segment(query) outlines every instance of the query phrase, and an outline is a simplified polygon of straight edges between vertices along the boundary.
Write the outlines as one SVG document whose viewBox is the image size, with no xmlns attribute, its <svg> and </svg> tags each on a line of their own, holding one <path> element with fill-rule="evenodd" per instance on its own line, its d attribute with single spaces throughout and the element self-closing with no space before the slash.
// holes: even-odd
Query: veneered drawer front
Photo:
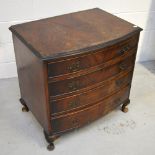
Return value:
<svg viewBox="0 0 155 155">
<path fill-rule="evenodd" d="M 133 47 L 137 46 L 138 40 L 138 35 L 135 35 L 131 37 L 128 39 L 110 47 L 103 49 L 100 50 L 93 53 L 81 56 L 75 58 L 71 58 L 66 60 L 62 60 L 57 62 L 52 63 L 52 62 L 48 64 L 48 76 L 51 77 L 57 76 L 61 75 L 75 72 L 92 67 L 93 66 L 99 65 L 115 57 L 116 57 L 130 53 L 130 51 Z"/>
<path fill-rule="evenodd" d="M 127 58 L 126 59 L 119 62 L 118 63 L 111 66 L 105 67 L 107 68 L 102 68 L 97 71 L 81 76 L 74 78 L 69 79 L 55 82 L 49 83 L 49 92 L 50 96 L 55 96 L 74 92 L 86 87 L 90 86 L 108 79 L 109 78 L 114 76 L 122 72 L 122 73 L 128 70 L 133 67 L 135 59 L 135 54 Z"/>
<path fill-rule="evenodd" d="M 58 133 L 65 132 L 72 129 L 81 127 L 82 126 L 93 121 L 109 112 L 110 111 L 114 109 L 119 105 L 123 103 L 124 101 L 128 99 L 129 95 L 130 87 L 131 86 L 126 87 L 120 91 L 116 93 L 102 101 L 97 103 L 94 105 L 75 112 L 64 115 L 59 116 L 54 118 L 53 116 L 52 119 L 52 125 L 53 133 Z"/>
<path fill-rule="evenodd" d="M 133 71 L 131 71 L 118 77 L 108 81 L 104 84 L 94 89 L 88 90 L 90 91 L 83 92 L 79 94 L 67 97 L 60 99 L 55 100 L 51 100 L 51 103 L 50 101 L 52 115 L 55 115 L 60 114 L 64 112 L 68 112 L 68 111 L 83 107 L 84 106 L 90 105 L 103 99 L 109 95 L 110 95 L 115 92 L 119 90 L 126 85 L 130 84 L 132 79 L 132 75 Z"/>
</svg>

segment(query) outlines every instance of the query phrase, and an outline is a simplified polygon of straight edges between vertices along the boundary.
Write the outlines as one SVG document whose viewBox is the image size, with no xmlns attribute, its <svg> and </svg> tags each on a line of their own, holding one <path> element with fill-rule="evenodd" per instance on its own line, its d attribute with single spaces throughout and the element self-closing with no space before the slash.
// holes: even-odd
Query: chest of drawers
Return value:
<svg viewBox="0 0 155 155">
<path fill-rule="evenodd" d="M 30 22 L 29 22 L 9 27 L 13 34 L 13 38 L 18 74 L 21 97 L 20 101 L 23 106 L 22 111 L 31 111 L 43 127 L 46 140 L 49 142 L 48 149 L 52 150 L 54 146 L 53 142 L 62 134 L 90 123 L 106 114 L 122 104 L 122 111 L 127 112 L 127 106 L 129 103 L 129 97 L 134 66 L 140 32 L 142 29 L 136 26 L 97 8 L 78 12 Z"/>
</svg>

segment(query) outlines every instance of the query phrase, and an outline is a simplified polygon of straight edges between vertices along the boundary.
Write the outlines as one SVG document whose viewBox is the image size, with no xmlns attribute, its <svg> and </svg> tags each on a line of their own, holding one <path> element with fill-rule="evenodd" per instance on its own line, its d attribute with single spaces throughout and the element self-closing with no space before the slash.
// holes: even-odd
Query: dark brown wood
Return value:
<svg viewBox="0 0 155 155">
<path fill-rule="evenodd" d="M 52 96 L 60 95 L 76 91 L 78 91 L 83 88 L 85 88 L 92 85 L 96 84 L 100 82 L 102 82 L 107 79 L 111 77 L 116 75 L 121 72 L 122 73 L 127 70 L 133 67 L 133 66 L 135 59 L 135 53 L 133 56 L 129 57 L 126 59 L 117 63 L 117 64 L 112 65 L 102 69 L 103 68 L 99 68 L 99 70 L 95 72 L 88 74 L 84 76 L 81 76 L 68 79 L 51 83 L 49 83 L 49 95 Z"/>
<path fill-rule="evenodd" d="M 89 51 L 94 49 L 108 46 L 113 44 L 117 41 L 124 40 L 124 36 L 129 36 L 141 30 L 139 27 L 136 27 L 132 24 L 123 20 L 104 11 L 97 8 L 92 9 L 75 13 L 68 14 L 51 18 L 44 19 L 36 21 L 29 22 L 22 24 L 20 24 L 10 27 L 10 30 L 18 36 L 35 54 L 41 58 L 48 59 L 53 59 L 62 57 L 67 55 L 68 56 L 77 54 Z"/>
<path fill-rule="evenodd" d="M 44 134 L 46 139 L 49 144 L 47 148 L 49 150 L 54 150 L 54 141 L 61 135 L 69 131 L 83 126 L 90 123 L 103 116 L 118 106 L 122 104 L 122 111 L 127 112 L 127 106 L 130 102 L 129 97 L 131 84 L 136 56 L 139 37 L 140 32 L 142 29 L 134 25 L 108 13 L 102 10 L 97 8 L 64 15 L 16 25 L 9 28 L 13 33 L 13 38 L 17 67 L 21 97 L 20 101 L 23 106 L 23 111 L 31 111 L 44 129 Z"/>
<path fill-rule="evenodd" d="M 16 59 L 17 65 L 18 75 L 20 88 L 21 96 L 21 103 L 24 103 L 35 116 L 40 123 L 44 128 L 46 132 L 50 133 L 51 131 L 51 127 L 49 123 L 49 115 L 51 115 L 47 113 L 46 105 L 42 103 L 46 103 L 46 97 L 44 75 L 44 63 L 33 54 L 14 34 L 13 36 L 14 46 Z"/>
<path fill-rule="evenodd" d="M 79 57 L 70 58 L 66 60 L 56 61 L 58 62 L 53 62 L 49 63 L 48 68 L 48 73 L 49 77 L 50 77 L 67 74 L 75 72 L 95 66 L 102 64 L 107 61 L 113 58 L 124 55 L 130 54 L 131 50 L 135 47 L 137 46 L 138 40 L 138 34 L 129 38 L 124 41 L 122 41 L 119 43 L 110 47 L 102 49 L 103 50 L 96 51 L 93 53 L 83 55 Z"/>
<path fill-rule="evenodd" d="M 54 133 L 59 134 L 57 133 L 62 133 L 73 129 L 78 128 L 91 122 L 104 115 L 118 106 L 127 100 L 129 96 L 129 92 L 130 86 L 128 86 L 126 87 L 120 91 L 118 93 L 114 94 L 106 99 L 103 100 L 93 105 L 78 111 L 70 113 L 64 115 L 60 115 L 52 118 L 53 132 Z"/>
<path fill-rule="evenodd" d="M 77 72 L 70 73 L 68 74 L 64 74 L 54 77 L 49 77 L 48 83 L 49 81 L 49 83 L 56 82 L 62 80 L 64 80 L 80 76 L 92 73 L 93 72 L 94 72 L 107 67 L 112 66 L 112 65 L 124 60 L 125 59 L 134 54 L 136 54 L 137 49 L 137 45 L 136 47 L 132 49 L 127 53 L 117 57 L 99 65 L 93 66 L 88 69 L 83 69 Z M 61 67 L 62 66 L 58 67 L 61 68 Z"/>
<path fill-rule="evenodd" d="M 86 92 L 82 91 L 82 93 L 77 93 L 74 95 L 63 98 L 53 100 L 51 97 L 51 111 L 53 116 L 56 115 L 58 115 L 65 112 L 66 113 L 70 112 L 72 110 L 79 110 L 76 108 L 85 108 L 82 106 L 86 106 L 91 105 L 101 100 L 102 100 L 109 95 L 119 90 L 126 85 L 130 84 L 132 77 L 132 71 L 122 74 L 120 75 L 116 78 L 111 79 L 107 81 L 102 85 L 99 85 L 99 86 L 92 89 L 90 89 L 87 91 Z"/>
</svg>

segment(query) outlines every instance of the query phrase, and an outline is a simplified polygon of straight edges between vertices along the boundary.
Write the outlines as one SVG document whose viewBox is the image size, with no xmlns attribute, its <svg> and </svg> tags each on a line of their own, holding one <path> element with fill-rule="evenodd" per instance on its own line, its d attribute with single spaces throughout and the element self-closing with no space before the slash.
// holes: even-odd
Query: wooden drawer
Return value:
<svg viewBox="0 0 155 155">
<path fill-rule="evenodd" d="M 51 122 L 53 127 L 53 133 L 58 133 L 65 132 L 72 129 L 77 128 L 78 128 L 95 120 L 103 115 L 104 115 L 115 108 L 126 100 L 128 99 L 130 86 L 127 86 L 120 91 L 116 93 L 102 101 L 97 103 L 94 105 L 75 112 L 64 115 L 59 116 L 54 118 L 55 117 L 53 117 Z"/>
<path fill-rule="evenodd" d="M 110 47 L 104 48 L 106 49 L 101 49 L 101 50 L 77 57 L 73 58 L 75 57 L 66 60 L 62 60 L 57 62 L 52 62 L 48 64 L 48 76 L 51 77 L 58 76 L 64 74 L 72 73 L 75 72 L 92 67 L 93 66 L 99 65 L 115 57 L 122 56 L 120 55 L 128 54 L 133 47 L 137 46 L 138 40 L 138 35 L 134 35 L 128 39 Z"/>
<path fill-rule="evenodd" d="M 99 118 L 114 109 L 119 105 L 122 104 L 122 111 L 127 112 L 127 106 L 130 102 L 129 97 L 132 76 L 138 44 L 139 34 L 142 29 L 133 24 L 125 21 L 97 8 L 93 9 L 87 10 L 45 19 L 38 20 L 12 26 L 9 28 L 13 33 L 13 38 L 19 82 L 21 96 L 20 101 L 22 105 L 22 111 L 31 111 L 41 125 L 44 131 L 45 137 L 48 143 L 47 150 L 54 150 L 54 142 L 61 134 L 73 129 L 80 127 Z"/>
<path fill-rule="evenodd" d="M 118 63 L 111 66 L 105 67 L 107 68 L 102 68 L 94 72 L 90 73 L 86 75 L 81 76 L 74 78 L 69 79 L 55 82 L 49 83 L 49 92 L 50 96 L 59 96 L 63 94 L 66 94 L 74 92 L 86 87 L 97 84 L 97 83 L 102 82 L 107 79 L 116 75 L 119 73 L 124 72 L 128 70 L 133 67 L 135 59 L 135 54 L 127 58 L 126 59 L 119 62 Z"/>
<path fill-rule="evenodd" d="M 124 74 L 118 77 L 108 81 L 104 84 L 94 89 L 71 96 L 60 99 L 55 100 L 51 100 L 50 105 L 51 103 L 51 109 L 52 115 L 57 115 L 62 113 L 63 112 L 68 112 L 68 111 L 76 109 L 77 111 L 77 108 L 80 108 L 89 104 L 90 105 L 103 99 L 109 95 L 110 95 L 115 92 L 119 90 L 126 85 L 130 84 L 132 77 L 133 70 Z"/>
</svg>

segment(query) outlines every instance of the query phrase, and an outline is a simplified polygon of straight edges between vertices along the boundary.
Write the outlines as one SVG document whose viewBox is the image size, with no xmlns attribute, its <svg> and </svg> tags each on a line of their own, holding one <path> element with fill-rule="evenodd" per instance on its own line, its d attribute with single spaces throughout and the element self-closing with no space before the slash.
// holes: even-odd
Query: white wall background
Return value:
<svg viewBox="0 0 155 155">
<path fill-rule="evenodd" d="M 8 29 L 9 26 L 15 24 L 46 17 L 54 16 L 62 14 L 91 8 L 98 7 L 124 19 L 137 25 L 144 29 L 141 34 L 139 46 L 138 50 L 137 61 L 155 60 L 155 51 L 154 53 L 155 47 L 155 0 L 0 0 L 0 78 L 5 78 L 17 76 L 15 60 L 11 34 Z"/>
</svg>

